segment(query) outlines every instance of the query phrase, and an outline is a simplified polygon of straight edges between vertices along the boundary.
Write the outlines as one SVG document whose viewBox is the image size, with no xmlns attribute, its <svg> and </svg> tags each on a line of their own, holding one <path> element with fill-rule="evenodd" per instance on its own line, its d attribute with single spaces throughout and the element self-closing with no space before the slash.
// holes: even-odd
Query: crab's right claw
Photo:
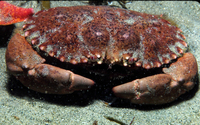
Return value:
<svg viewBox="0 0 200 125">
<path fill-rule="evenodd" d="M 123 98 L 130 99 L 132 103 L 143 104 L 162 104 L 171 102 L 179 97 L 179 96 L 187 91 L 191 90 L 194 86 L 195 84 L 194 80 L 196 75 L 198 71 L 198 68 L 196 60 L 194 56 L 190 53 L 186 53 L 174 63 L 171 64 L 169 68 L 163 68 L 163 72 L 166 74 L 161 74 L 155 75 L 140 79 L 137 79 L 131 82 L 120 85 L 113 88 L 113 92 L 118 96 Z"/>
<path fill-rule="evenodd" d="M 77 90 L 87 89 L 91 87 L 94 83 L 95 82 L 91 80 L 82 76 L 75 74 L 68 70 L 62 69 L 58 67 L 43 63 L 46 61 L 34 50 L 33 50 L 31 45 L 26 41 L 24 37 L 17 33 L 17 34 L 13 36 L 8 45 L 6 52 L 6 63 L 8 71 L 12 74 L 23 83 L 23 85 L 27 86 L 28 88 L 39 92 L 53 94 L 66 94 L 71 93 Z"/>
<path fill-rule="evenodd" d="M 94 81 L 91 80 L 82 76 L 75 74 L 72 72 L 68 70 L 62 69 L 58 67 L 53 66 L 48 64 L 40 64 L 28 71 L 28 74 L 27 76 L 19 77 L 18 78 L 24 85 L 36 91 L 43 92 L 41 93 L 60 94 L 66 94 L 71 93 L 75 91 L 86 89 L 89 89 L 93 84 L 94 86 Z M 28 75 L 28 79 L 27 78 Z"/>
</svg>

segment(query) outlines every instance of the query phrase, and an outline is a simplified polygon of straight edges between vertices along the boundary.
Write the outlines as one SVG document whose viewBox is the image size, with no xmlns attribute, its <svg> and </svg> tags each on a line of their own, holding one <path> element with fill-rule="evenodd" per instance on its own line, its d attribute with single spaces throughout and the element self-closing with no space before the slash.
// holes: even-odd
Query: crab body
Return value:
<svg viewBox="0 0 200 125">
<path fill-rule="evenodd" d="M 73 7 L 58 7 L 47 10 L 41 11 L 28 18 L 23 26 L 24 34 L 16 34 L 9 43 L 6 53 L 6 61 L 8 70 L 20 80 L 23 84 L 31 89 L 44 93 L 57 94 L 64 94 L 71 93 L 76 90 L 87 89 L 94 84 L 94 80 L 75 74 L 71 71 L 57 65 L 49 64 L 46 63 L 47 58 L 51 58 L 67 65 L 80 66 L 85 67 L 86 70 L 97 73 L 115 77 L 117 76 L 112 74 L 121 74 L 118 72 L 110 74 L 106 72 L 111 69 L 116 65 L 123 68 L 128 72 L 121 76 L 128 76 L 135 70 L 141 72 L 151 70 L 159 71 L 159 73 L 151 75 L 122 84 L 113 88 L 113 92 L 120 97 L 130 99 L 133 103 L 146 104 L 161 104 L 170 102 L 174 100 L 182 94 L 193 88 L 195 75 L 197 74 L 197 65 L 196 60 L 191 53 L 185 53 L 187 45 L 184 41 L 185 37 L 181 34 L 181 30 L 158 16 L 122 9 L 103 6 L 77 6 Z M 101 69 L 93 70 L 96 65 L 106 65 L 107 69 Z M 170 66 L 165 66 L 167 64 Z"/>
</svg>

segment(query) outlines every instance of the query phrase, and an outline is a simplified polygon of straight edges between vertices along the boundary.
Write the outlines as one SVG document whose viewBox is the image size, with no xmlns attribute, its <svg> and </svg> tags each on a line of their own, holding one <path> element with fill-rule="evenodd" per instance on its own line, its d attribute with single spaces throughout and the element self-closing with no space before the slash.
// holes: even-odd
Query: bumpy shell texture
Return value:
<svg viewBox="0 0 200 125">
<path fill-rule="evenodd" d="M 102 6 L 75 6 L 73 7 L 62 7 L 52 8 L 48 10 L 38 12 L 34 16 L 29 18 L 23 28 L 28 41 L 35 47 L 45 52 L 49 55 L 58 59 L 63 62 L 69 62 L 73 64 L 81 63 L 96 62 L 99 64 L 103 63 L 112 64 L 121 64 L 125 66 L 131 65 L 140 66 L 147 69 L 162 66 L 160 65 L 168 63 L 173 59 L 175 59 L 181 55 L 186 49 L 187 45 L 183 40 L 186 38 L 180 33 L 181 31 L 178 27 L 173 26 L 167 21 L 158 17 L 158 16 L 117 8 Z"/>
</svg>

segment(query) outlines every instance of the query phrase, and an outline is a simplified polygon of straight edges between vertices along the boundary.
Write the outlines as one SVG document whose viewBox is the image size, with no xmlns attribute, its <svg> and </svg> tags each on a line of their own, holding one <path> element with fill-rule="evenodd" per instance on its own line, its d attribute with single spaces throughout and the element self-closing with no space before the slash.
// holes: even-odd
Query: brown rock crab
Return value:
<svg viewBox="0 0 200 125">
<path fill-rule="evenodd" d="M 53 94 L 68 94 L 78 90 L 87 89 L 94 84 L 94 81 L 83 76 L 75 74 L 71 71 L 60 67 L 56 65 L 46 63 L 47 58 L 52 58 L 68 65 L 80 66 L 85 67 L 89 72 L 93 73 L 92 69 L 97 65 L 107 65 L 108 68 L 118 65 L 127 70 L 136 70 L 142 72 L 140 69 L 150 70 L 151 69 L 158 69 L 159 73 L 138 79 L 132 79 L 130 82 L 119 85 L 113 88 L 113 92 L 118 96 L 123 98 L 130 99 L 132 103 L 145 104 L 161 104 L 171 102 L 187 91 L 191 90 L 194 86 L 194 79 L 197 72 L 197 63 L 195 57 L 190 53 L 186 53 L 187 45 L 183 40 L 186 38 L 180 34 L 181 30 L 158 16 L 123 9 L 104 6 L 75 6 L 73 7 L 60 7 L 52 8 L 48 10 L 40 11 L 28 18 L 23 26 L 24 34 L 20 35 L 18 32 L 10 41 L 6 53 L 6 59 L 7 69 L 26 86 L 31 89 L 39 92 Z M 94 72 L 105 73 L 107 69 L 99 69 Z M 123 75 L 129 75 L 128 73 Z"/>
</svg>

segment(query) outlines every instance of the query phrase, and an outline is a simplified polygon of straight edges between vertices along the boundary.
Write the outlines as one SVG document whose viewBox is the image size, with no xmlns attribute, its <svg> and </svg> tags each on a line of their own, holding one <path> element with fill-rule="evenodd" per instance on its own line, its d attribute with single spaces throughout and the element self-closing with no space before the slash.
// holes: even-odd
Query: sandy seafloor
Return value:
<svg viewBox="0 0 200 125">
<path fill-rule="evenodd" d="M 59 125 L 91 125 L 95 123 L 99 125 L 107 125 L 130 124 L 133 119 L 133 125 L 163 125 L 167 124 L 174 125 L 196 125 L 200 124 L 200 97 L 199 84 L 197 81 L 195 88 L 182 96 L 177 100 L 169 104 L 158 106 L 144 106 L 132 104 L 125 100 L 116 99 L 111 106 L 106 105 L 104 101 L 110 102 L 114 99 L 108 96 L 106 97 L 99 96 L 104 90 L 99 89 L 94 95 L 91 93 L 89 98 L 86 90 L 86 96 L 83 92 L 79 92 L 72 95 L 57 96 L 55 95 L 48 95 L 42 94 L 29 90 L 13 77 L 6 72 L 5 55 L 6 47 L 8 42 L 8 38 L 10 34 L 7 29 L 12 28 L 12 26 L 1 27 L 0 42 L 0 124 L 3 125 Z M 156 14 L 158 15 L 163 14 L 181 29 L 186 37 L 186 42 L 188 43 L 190 52 L 194 54 L 197 60 L 199 67 L 200 65 L 200 12 L 200 4 L 197 2 L 181 2 L 183 1 L 175 2 L 150 2 L 138 1 L 125 4 L 128 9 L 151 14 Z M 39 10 L 40 6 L 37 2 L 30 1 L 32 2 L 11 2 L 14 4 L 24 7 L 30 7 L 34 8 L 36 12 Z M 51 2 L 51 7 L 59 6 L 63 6 L 86 5 L 87 3 L 73 1 L 71 2 Z M 114 5 L 121 7 L 117 2 L 113 2 Z"/>
</svg>

